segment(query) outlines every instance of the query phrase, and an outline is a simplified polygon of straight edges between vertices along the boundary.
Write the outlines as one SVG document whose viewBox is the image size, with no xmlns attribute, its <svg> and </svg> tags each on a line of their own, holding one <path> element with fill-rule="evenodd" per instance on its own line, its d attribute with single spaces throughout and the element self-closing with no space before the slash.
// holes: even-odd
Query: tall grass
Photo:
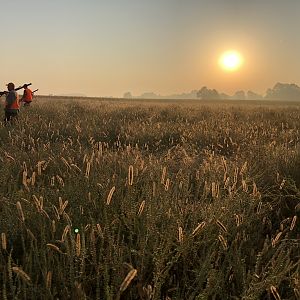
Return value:
<svg viewBox="0 0 300 300">
<path fill-rule="evenodd" d="M 40 99 L 30 108 L 22 111 L 19 123 L 13 126 L 0 126 L 0 226 L 1 240 L 0 263 L 0 295 L 2 299 L 296 299 L 300 297 L 299 259 L 300 163 L 299 130 L 299 106 L 217 105 L 124 102 L 120 101 L 63 101 L 47 102 Z"/>
</svg>

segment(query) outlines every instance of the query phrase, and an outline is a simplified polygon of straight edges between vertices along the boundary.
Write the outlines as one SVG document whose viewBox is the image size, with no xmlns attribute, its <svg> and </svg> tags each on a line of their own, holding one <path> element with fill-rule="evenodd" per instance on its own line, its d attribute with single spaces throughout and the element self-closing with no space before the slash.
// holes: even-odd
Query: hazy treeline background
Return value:
<svg viewBox="0 0 300 300">
<path fill-rule="evenodd" d="M 276 83 L 273 88 L 269 88 L 264 95 L 259 94 L 250 90 L 246 92 L 242 90 L 238 90 L 232 95 L 224 94 L 226 93 L 219 92 L 215 89 L 210 89 L 205 86 L 198 90 L 194 90 L 189 93 L 175 94 L 164 96 L 156 94 L 152 92 L 147 92 L 142 94 L 138 96 L 134 96 L 129 92 L 124 93 L 124 98 L 131 98 L 154 99 L 194 99 L 217 100 L 275 100 L 300 101 L 300 87 L 292 82 L 292 84 L 286 83 Z"/>
</svg>

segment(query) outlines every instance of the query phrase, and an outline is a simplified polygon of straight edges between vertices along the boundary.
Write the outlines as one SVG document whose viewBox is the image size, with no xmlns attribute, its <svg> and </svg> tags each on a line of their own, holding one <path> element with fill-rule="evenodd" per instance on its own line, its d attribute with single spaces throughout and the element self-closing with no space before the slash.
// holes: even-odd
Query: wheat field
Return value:
<svg viewBox="0 0 300 300">
<path fill-rule="evenodd" d="M 0 299 L 161 299 L 165 300 L 184 299 L 300 299 L 299 233 L 300 195 L 300 104 L 253 102 L 150 101 L 99 99 L 66 99 L 39 97 L 29 109 L 22 109 L 18 123 L 8 126 L 0 125 Z"/>
</svg>

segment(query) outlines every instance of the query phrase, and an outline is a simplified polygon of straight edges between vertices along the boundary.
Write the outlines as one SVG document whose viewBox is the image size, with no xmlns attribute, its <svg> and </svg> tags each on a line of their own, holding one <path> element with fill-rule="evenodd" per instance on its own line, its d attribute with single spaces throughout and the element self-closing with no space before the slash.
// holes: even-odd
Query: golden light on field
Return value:
<svg viewBox="0 0 300 300">
<path fill-rule="evenodd" d="M 243 62 L 243 60 L 242 55 L 238 52 L 234 50 L 230 50 L 223 53 L 220 58 L 219 61 L 220 66 L 226 71 L 231 72 L 238 70 L 241 66 Z"/>
</svg>

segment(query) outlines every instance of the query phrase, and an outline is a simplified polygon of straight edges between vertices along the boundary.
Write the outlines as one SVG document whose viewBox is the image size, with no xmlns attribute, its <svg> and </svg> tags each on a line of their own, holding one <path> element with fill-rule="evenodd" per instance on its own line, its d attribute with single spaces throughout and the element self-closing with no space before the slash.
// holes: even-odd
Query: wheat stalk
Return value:
<svg viewBox="0 0 300 300">
<path fill-rule="evenodd" d="M 64 242 L 67 235 L 70 229 L 70 227 L 71 226 L 67 225 L 66 226 L 64 229 L 62 236 L 61 241 Z"/>
<path fill-rule="evenodd" d="M 66 200 L 63 204 L 62 202 L 60 203 L 59 214 L 62 215 L 63 214 L 65 209 L 68 204 L 68 200 Z"/>
<path fill-rule="evenodd" d="M 52 272 L 50 271 L 47 272 L 46 281 L 46 287 L 47 289 L 51 289 L 52 277 Z"/>
<path fill-rule="evenodd" d="M 12 160 L 15 161 L 15 158 L 10 155 L 5 151 L 4 153 L 7 159 L 8 158 Z"/>
<path fill-rule="evenodd" d="M 140 205 L 139 207 L 138 214 L 136 215 L 140 216 L 142 213 L 144 209 L 145 205 L 145 200 L 143 200 Z"/>
<path fill-rule="evenodd" d="M 46 246 L 55 251 L 61 253 L 59 254 L 64 254 L 59 248 L 59 247 L 53 244 L 49 243 L 47 244 L 46 245 Z"/>
<path fill-rule="evenodd" d="M 69 216 L 66 212 L 63 212 L 63 218 L 67 221 L 70 226 L 72 225 L 72 222 Z"/>
<path fill-rule="evenodd" d="M 161 183 L 164 184 L 165 184 L 165 179 L 167 171 L 167 168 L 165 167 L 163 167 L 161 178 Z"/>
<path fill-rule="evenodd" d="M 56 224 L 55 220 L 52 220 L 51 225 L 52 233 L 55 233 L 56 231 Z"/>
<path fill-rule="evenodd" d="M 31 181 L 31 185 L 34 186 L 35 185 L 36 177 L 36 172 L 33 172 L 32 174 Z"/>
<path fill-rule="evenodd" d="M 39 213 L 41 212 L 41 205 L 39 200 L 36 195 L 32 195 L 33 200 L 36 207 Z"/>
<path fill-rule="evenodd" d="M 114 187 L 116 186 L 113 186 L 110 191 L 107 197 L 106 204 L 109 205 L 110 205 L 112 198 L 114 192 L 116 188 Z"/>
<path fill-rule="evenodd" d="M 221 221 L 217 220 L 216 222 L 219 227 L 226 233 L 228 233 L 227 229 L 223 223 Z"/>
<path fill-rule="evenodd" d="M 193 231 L 192 234 L 194 236 L 196 235 L 205 227 L 206 223 L 204 220 L 203 222 L 202 222 L 199 224 L 198 225 Z"/>
<path fill-rule="evenodd" d="M 181 226 L 179 226 L 178 229 L 178 237 L 179 243 L 182 243 L 183 241 L 184 236 L 183 235 L 183 230 Z"/>
<path fill-rule="evenodd" d="M 83 171 L 75 164 L 71 164 L 69 165 L 77 170 L 77 171 L 81 173 Z"/>
<path fill-rule="evenodd" d="M 129 271 L 129 272 L 123 281 L 120 286 L 119 291 L 120 294 L 124 292 L 127 288 L 131 282 L 137 274 L 137 270 L 133 268 L 133 269 Z"/>
<path fill-rule="evenodd" d="M 104 236 L 104 234 L 100 224 L 96 224 L 97 231 L 100 237 L 101 235 L 102 239 Z"/>
<path fill-rule="evenodd" d="M 152 197 L 155 197 L 156 195 L 156 183 L 157 182 L 153 181 L 152 186 Z"/>
<path fill-rule="evenodd" d="M 25 170 L 23 170 L 22 181 L 23 184 L 27 191 L 29 189 L 27 183 L 27 171 Z"/>
<path fill-rule="evenodd" d="M 275 247 L 280 238 L 282 234 L 282 232 L 279 232 L 273 240 L 272 238 L 272 247 Z"/>
<path fill-rule="evenodd" d="M 37 240 L 33 233 L 28 229 L 27 228 L 27 232 L 30 237 L 33 241 L 37 241 Z"/>
<path fill-rule="evenodd" d="M 12 271 L 14 272 L 22 278 L 25 282 L 29 284 L 31 280 L 31 279 L 28 274 L 21 269 L 22 268 L 16 267 L 12 267 Z"/>
<path fill-rule="evenodd" d="M 226 239 L 221 235 L 219 235 L 218 238 L 222 245 L 224 250 L 227 250 L 228 249 L 228 245 Z"/>
<path fill-rule="evenodd" d="M 284 179 L 283 179 L 280 185 L 279 189 L 282 190 L 285 184 L 286 180 Z"/>
<path fill-rule="evenodd" d="M 167 178 L 165 184 L 164 189 L 165 187 L 165 191 L 168 191 L 169 189 L 170 184 L 170 180 L 171 179 Z"/>
<path fill-rule="evenodd" d="M 2 249 L 5 250 L 7 249 L 7 243 L 6 234 L 5 233 L 1 233 L 1 241 Z"/>
<path fill-rule="evenodd" d="M 85 174 L 86 179 L 87 178 L 89 178 L 91 166 L 91 163 L 89 162 L 87 162 Z"/>
<path fill-rule="evenodd" d="M 18 201 L 16 204 L 17 210 L 20 218 L 23 223 L 25 220 L 24 214 L 22 208 L 21 203 Z"/>
<path fill-rule="evenodd" d="M 132 165 L 130 165 L 128 171 L 128 185 L 130 186 L 134 185 L 133 184 L 134 170 Z"/>
<path fill-rule="evenodd" d="M 292 220 L 290 227 L 290 230 L 291 232 L 294 228 L 297 220 L 297 216 L 295 215 Z"/>
<path fill-rule="evenodd" d="M 241 176 L 243 174 L 247 171 L 247 167 L 248 165 L 247 161 L 246 161 L 241 168 L 240 172 Z"/>
<path fill-rule="evenodd" d="M 81 237 L 79 233 L 77 233 L 76 236 L 76 256 L 79 257 L 81 252 Z"/>
<path fill-rule="evenodd" d="M 275 286 L 271 285 L 270 288 L 270 290 L 272 294 L 275 299 L 276 300 L 281 300 L 281 298 Z"/>
</svg>

